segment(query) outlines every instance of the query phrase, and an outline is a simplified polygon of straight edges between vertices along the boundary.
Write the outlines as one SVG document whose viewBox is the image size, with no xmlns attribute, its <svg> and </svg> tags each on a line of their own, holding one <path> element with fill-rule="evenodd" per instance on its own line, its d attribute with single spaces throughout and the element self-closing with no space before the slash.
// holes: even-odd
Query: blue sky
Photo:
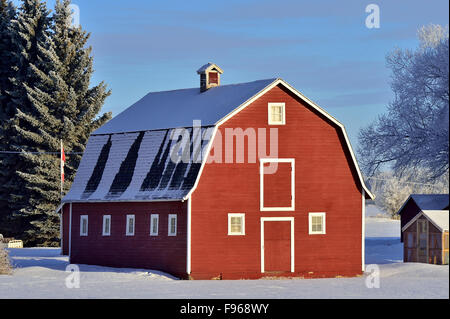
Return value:
<svg viewBox="0 0 450 319">
<path fill-rule="evenodd" d="M 417 44 L 417 28 L 430 23 L 448 25 L 448 15 L 449 5 L 447 0 L 333 1 L 280 0 L 276 1 L 192 1 L 153 1 L 145 0 L 123 1 L 91 0 L 72 0 L 80 9 L 80 21 L 83 28 L 92 33 L 90 43 L 93 48 L 95 71 L 93 83 L 104 80 L 112 90 L 112 94 L 107 100 L 102 111 L 113 111 L 113 117 L 149 92 L 199 86 L 197 68 L 210 61 L 219 65 L 224 71 L 221 80 L 222 84 L 236 83 L 276 77 L 281 77 L 318 104 L 343 123 L 347 128 L 352 144 L 356 148 L 358 131 L 384 112 L 392 96 L 389 84 L 390 74 L 385 65 L 385 55 L 395 48 L 415 48 Z M 373 3 L 380 7 L 380 29 L 369 29 L 365 26 L 366 6 Z M 55 0 L 49 0 L 48 7 L 53 7 Z"/>
</svg>

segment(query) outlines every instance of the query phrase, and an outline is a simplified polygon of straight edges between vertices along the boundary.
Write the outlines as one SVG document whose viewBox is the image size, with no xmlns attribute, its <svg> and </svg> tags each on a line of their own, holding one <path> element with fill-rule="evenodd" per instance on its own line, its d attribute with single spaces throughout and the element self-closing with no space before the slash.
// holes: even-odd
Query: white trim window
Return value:
<svg viewBox="0 0 450 319">
<path fill-rule="evenodd" d="M 133 214 L 129 214 L 131 215 L 126 215 L 126 236 L 134 236 L 135 232 L 135 215 Z"/>
<path fill-rule="evenodd" d="M 159 214 L 151 214 L 150 219 L 150 236 L 158 236 L 159 226 Z"/>
<path fill-rule="evenodd" d="M 229 213 L 228 216 L 228 235 L 245 235 L 245 214 L 241 213 Z"/>
<path fill-rule="evenodd" d="M 322 212 L 318 213 L 309 213 L 309 234 L 326 234 L 326 213 Z"/>
<path fill-rule="evenodd" d="M 102 236 L 110 236 L 111 234 L 111 215 L 103 215 Z"/>
<path fill-rule="evenodd" d="M 285 103 L 268 103 L 268 124 L 271 125 L 285 125 L 286 121 L 285 120 Z"/>
<path fill-rule="evenodd" d="M 260 161 L 260 211 L 295 211 L 295 159 L 291 158 L 282 159 L 278 158 L 261 158 Z M 290 163 L 291 167 L 290 183 L 291 192 L 290 194 L 291 202 L 289 207 L 266 207 L 264 201 L 264 181 L 265 169 L 264 165 L 267 163 Z"/>
<path fill-rule="evenodd" d="M 88 215 L 81 215 L 80 218 L 80 236 L 88 236 Z"/>
<path fill-rule="evenodd" d="M 169 214 L 168 219 L 168 236 L 176 236 L 177 234 L 177 215 L 175 214 Z"/>
</svg>

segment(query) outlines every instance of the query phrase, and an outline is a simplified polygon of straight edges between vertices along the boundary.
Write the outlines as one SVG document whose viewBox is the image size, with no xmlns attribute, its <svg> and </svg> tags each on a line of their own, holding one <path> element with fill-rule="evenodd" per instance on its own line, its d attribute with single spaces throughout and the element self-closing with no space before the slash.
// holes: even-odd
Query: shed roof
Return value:
<svg viewBox="0 0 450 319">
<path fill-rule="evenodd" d="M 449 208 L 449 194 L 411 194 L 401 207 L 398 212 L 401 216 L 404 206 L 411 200 L 413 200 L 419 208 L 421 210 L 443 210 Z"/>
<path fill-rule="evenodd" d="M 416 220 L 422 216 L 423 216 L 442 232 L 447 231 L 449 231 L 449 210 L 423 210 L 418 214 L 406 224 L 402 227 L 402 231 L 403 231 L 410 227 Z"/>
</svg>

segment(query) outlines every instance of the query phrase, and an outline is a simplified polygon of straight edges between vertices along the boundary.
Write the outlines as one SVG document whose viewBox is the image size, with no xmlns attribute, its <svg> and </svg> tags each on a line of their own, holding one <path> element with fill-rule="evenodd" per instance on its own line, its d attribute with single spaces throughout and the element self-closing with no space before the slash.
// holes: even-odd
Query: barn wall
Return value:
<svg viewBox="0 0 450 319">
<path fill-rule="evenodd" d="M 70 263 L 91 264 L 118 267 L 143 268 L 161 270 L 179 276 L 185 276 L 186 270 L 186 203 L 178 202 L 155 202 L 151 203 L 74 203 L 72 210 L 72 234 Z M 168 236 L 168 214 L 177 214 L 177 235 L 173 237 Z M 126 236 L 126 214 L 135 214 L 135 236 Z M 159 236 L 150 236 L 150 214 L 159 214 Z M 103 215 L 111 215 L 111 236 L 102 236 Z M 88 215 L 88 237 L 80 236 L 80 215 Z"/>
<path fill-rule="evenodd" d="M 69 253 L 69 224 L 70 208 L 70 204 L 66 204 L 63 206 L 61 218 L 62 226 L 62 254 L 64 255 L 68 255 Z"/>
<path fill-rule="evenodd" d="M 260 189 L 259 160 L 255 163 L 214 163 L 206 164 L 197 187 L 192 196 L 192 277 L 196 279 L 217 277 L 228 278 L 248 278 L 261 276 L 260 217 L 295 217 L 295 273 L 299 276 L 328 276 L 361 274 L 362 210 L 361 186 L 340 129 L 291 93 L 281 87 L 275 87 L 224 124 L 220 128 L 225 143 L 225 128 L 278 128 L 279 158 L 295 158 L 295 211 L 260 212 Z M 246 213 L 246 236 L 227 236 L 227 213 Z M 286 102 L 286 126 L 268 126 L 268 102 Z M 308 212 L 326 212 L 326 235 L 308 235 Z M 267 135 L 267 146 L 270 139 Z M 221 149 L 225 152 L 225 144 Z M 211 156 L 216 153 L 212 149 Z"/>
</svg>

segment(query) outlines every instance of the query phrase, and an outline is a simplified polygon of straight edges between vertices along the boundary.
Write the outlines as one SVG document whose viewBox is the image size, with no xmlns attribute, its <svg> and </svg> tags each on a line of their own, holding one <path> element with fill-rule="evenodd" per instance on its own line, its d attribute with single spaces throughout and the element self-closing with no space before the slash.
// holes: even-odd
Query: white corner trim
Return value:
<svg viewBox="0 0 450 319">
<path fill-rule="evenodd" d="M 321 235 L 326 234 L 326 213 L 324 212 L 309 212 L 308 215 L 308 234 L 311 235 Z M 312 217 L 315 217 L 313 216 L 318 216 L 322 217 L 322 231 L 318 232 L 319 231 L 313 231 L 312 228 Z"/>
<path fill-rule="evenodd" d="M 261 230 L 261 273 L 265 273 L 264 256 L 264 222 L 269 221 L 267 222 L 274 221 L 290 221 L 291 227 L 291 262 L 291 272 L 295 272 L 295 237 L 294 224 L 294 217 L 262 217 L 260 218 Z"/>
<path fill-rule="evenodd" d="M 260 158 L 260 211 L 295 211 L 295 158 Z M 264 163 L 291 163 L 291 203 L 290 207 L 264 207 Z"/>
<path fill-rule="evenodd" d="M 187 201 L 187 251 L 186 260 L 186 271 L 188 275 L 191 273 L 191 202 L 192 200 L 190 196 Z"/>
<path fill-rule="evenodd" d="M 365 191 L 366 190 L 362 189 L 362 240 L 361 244 L 362 250 L 361 254 L 362 262 L 362 270 L 364 273 L 365 269 Z"/>
</svg>

